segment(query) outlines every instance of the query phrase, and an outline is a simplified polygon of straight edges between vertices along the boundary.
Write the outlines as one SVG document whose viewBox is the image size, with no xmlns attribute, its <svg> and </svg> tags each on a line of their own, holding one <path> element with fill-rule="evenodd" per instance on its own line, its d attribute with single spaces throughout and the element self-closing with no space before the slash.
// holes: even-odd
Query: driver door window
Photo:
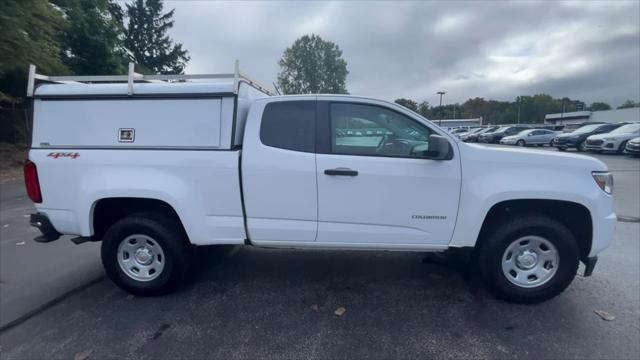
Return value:
<svg viewBox="0 0 640 360">
<path fill-rule="evenodd" d="M 377 106 L 346 103 L 332 103 L 330 107 L 331 139 L 331 153 L 347 155 L 406 157 L 423 157 L 423 153 L 428 150 L 428 141 L 431 131 L 421 124 L 397 112 Z"/>
</svg>

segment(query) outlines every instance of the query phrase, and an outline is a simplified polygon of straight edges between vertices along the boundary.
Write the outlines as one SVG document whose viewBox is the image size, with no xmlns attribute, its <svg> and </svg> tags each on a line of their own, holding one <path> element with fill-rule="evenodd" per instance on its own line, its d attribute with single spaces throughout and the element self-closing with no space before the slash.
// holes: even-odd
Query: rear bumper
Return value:
<svg viewBox="0 0 640 360">
<path fill-rule="evenodd" d="M 43 234 L 33 239 L 37 242 L 45 243 L 57 240 L 62 234 L 59 233 L 52 224 L 47 215 L 42 213 L 36 213 L 30 215 L 30 224 L 40 230 Z"/>
</svg>

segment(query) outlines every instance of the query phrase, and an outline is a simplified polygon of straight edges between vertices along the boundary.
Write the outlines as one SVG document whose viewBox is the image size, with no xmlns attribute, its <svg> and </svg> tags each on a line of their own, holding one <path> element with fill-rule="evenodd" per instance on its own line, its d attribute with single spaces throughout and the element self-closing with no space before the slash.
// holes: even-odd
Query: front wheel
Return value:
<svg viewBox="0 0 640 360">
<path fill-rule="evenodd" d="M 516 143 L 516 145 L 520 147 L 524 147 L 525 145 L 525 141 L 521 139 L 522 140 L 518 140 Z"/>
<path fill-rule="evenodd" d="M 623 154 L 625 150 L 627 143 L 627 141 L 623 141 L 620 145 L 618 149 L 617 150 L 617 154 Z"/>
<path fill-rule="evenodd" d="M 189 268 L 192 250 L 184 231 L 178 222 L 170 217 L 151 213 L 131 215 L 116 222 L 109 228 L 102 241 L 101 252 L 102 263 L 109 278 L 117 285 L 124 290 L 137 295 L 151 295 L 165 293 L 176 287 L 185 276 Z"/>
<path fill-rule="evenodd" d="M 582 142 L 577 146 L 577 150 L 581 152 L 585 152 L 587 150 L 586 147 L 586 140 Z"/>
<path fill-rule="evenodd" d="M 577 271 L 579 260 L 579 250 L 575 239 L 570 231 L 562 224 L 555 220 L 542 215 L 523 215 L 511 219 L 507 223 L 495 227 L 479 245 L 476 251 L 476 259 L 485 282 L 491 292 L 497 297 L 508 301 L 520 303 L 535 303 L 547 300 L 560 294 L 572 281 Z"/>
</svg>

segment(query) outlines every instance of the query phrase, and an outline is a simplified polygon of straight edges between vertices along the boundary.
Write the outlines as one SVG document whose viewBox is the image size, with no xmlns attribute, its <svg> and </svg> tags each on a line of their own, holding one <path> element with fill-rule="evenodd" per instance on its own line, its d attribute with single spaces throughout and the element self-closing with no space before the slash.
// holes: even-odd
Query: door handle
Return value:
<svg viewBox="0 0 640 360">
<path fill-rule="evenodd" d="M 326 175 L 335 176 L 356 176 L 358 175 L 358 171 L 347 168 L 337 168 L 335 169 L 325 169 L 324 172 Z"/>
</svg>

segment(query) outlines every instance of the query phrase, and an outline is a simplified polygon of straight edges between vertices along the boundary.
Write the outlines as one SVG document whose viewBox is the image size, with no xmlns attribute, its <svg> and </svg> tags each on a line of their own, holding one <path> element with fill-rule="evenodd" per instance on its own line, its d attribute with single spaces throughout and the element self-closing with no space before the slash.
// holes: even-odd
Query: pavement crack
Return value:
<svg viewBox="0 0 640 360">
<path fill-rule="evenodd" d="M 156 340 L 161 336 L 163 335 L 165 331 L 169 329 L 172 326 L 169 324 L 165 323 L 161 325 L 160 326 L 152 336 L 152 340 Z"/>
</svg>

